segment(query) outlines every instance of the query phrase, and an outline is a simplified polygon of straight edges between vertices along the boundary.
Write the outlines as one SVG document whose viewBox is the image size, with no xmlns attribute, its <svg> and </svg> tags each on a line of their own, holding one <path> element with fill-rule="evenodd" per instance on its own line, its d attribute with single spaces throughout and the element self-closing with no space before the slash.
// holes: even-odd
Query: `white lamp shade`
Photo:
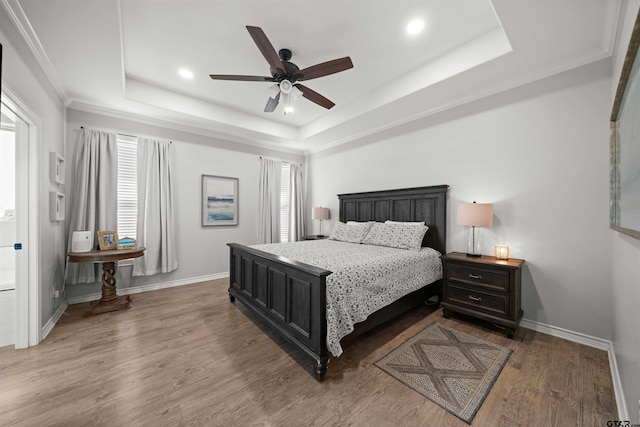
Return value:
<svg viewBox="0 0 640 427">
<path fill-rule="evenodd" d="M 325 220 L 329 219 L 329 208 L 321 207 L 314 207 L 312 213 L 312 219 L 317 220 L 315 219 L 321 220 Z"/>
<path fill-rule="evenodd" d="M 493 219 L 493 204 L 474 203 L 461 203 L 458 205 L 457 218 L 457 223 L 460 225 L 480 227 L 491 227 Z"/>
<path fill-rule="evenodd" d="M 291 94 L 294 102 L 296 102 L 302 98 L 303 96 L 303 92 L 295 86 L 294 86 Z"/>
<path fill-rule="evenodd" d="M 276 84 L 269 86 L 267 89 L 270 97 L 275 99 L 278 94 L 280 93 L 280 89 L 278 85 Z"/>
</svg>

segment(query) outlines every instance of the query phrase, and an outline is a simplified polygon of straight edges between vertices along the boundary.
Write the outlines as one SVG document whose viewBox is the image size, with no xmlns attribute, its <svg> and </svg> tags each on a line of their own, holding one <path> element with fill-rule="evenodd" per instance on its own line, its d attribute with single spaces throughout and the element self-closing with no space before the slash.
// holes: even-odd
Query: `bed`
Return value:
<svg viewBox="0 0 640 427">
<path fill-rule="evenodd" d="M 230 242 L 230 274 L 229 297 L 232 302 L 239 301 L 274 332 L 292 345 L 302 354 L 304 367 L 309 368 L 318 381 L 323 381 L 329 359 L 336 351 L 334 338 L 330 349 L 327 343 L 328 332 L 327 307 L 327 283 L 331 270 L 291 259 L 279 253 L 290 254 L 287 250 L 263 246 L 252 247 Z M 446 218 L 446 201 L 448 185 L 345 194 L 339 195 L 339 221 L 343 223 L 350 221 L 375 221 L 382 222 L 388 220 L 407 222 L 424 221 L 429 228 L 422 242 L 422 246 L 435 249 L 439 253 L 445 254 Z M 356 333 L 362 333 L 385 322 L 441 293 L 441 280 L 435 280 L 383 307 L 379 307 L 362 322 L 357 325 Z M 330 251 L 335 249 L 330 241 L 298 242 L 298 246 L 316 244 L 313 248 L 322 247 Z M 345 246 L 339 249 L 348 252 L 349 248 Z"/>
</svg>

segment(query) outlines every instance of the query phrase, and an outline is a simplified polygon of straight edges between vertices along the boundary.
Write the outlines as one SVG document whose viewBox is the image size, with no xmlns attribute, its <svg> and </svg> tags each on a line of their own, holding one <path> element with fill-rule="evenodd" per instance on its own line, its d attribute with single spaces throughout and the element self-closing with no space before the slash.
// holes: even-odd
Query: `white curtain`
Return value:
<svg viewBox="0 0 640 427">
<path fill-rule="evenodd" d="M 138 169 L 138 203 L 137 226 L 137 245 L 146 247 L 144 256 L 134 260 L 133 276 L 144 276 L 170 272 L 178 268 L 177 252 L 175 235 L 171 164 L 171 143 L 167 141 L 160 141 L 138 137 L 137 165 Z"/>
<path fill-rule="evenodd" d="M 280 192 L 281 162 L 277 160 L 264 158 L 260 157 L 259 191 L 258 230 L 258 243 L 275 243 L 280 242 L 280 220 L 279 216 L 280 206 Z"/>
<path fill-rule="evenodd" d="M 304 171 L 302 165 L 296 164 L 290 164 L 290 193 L 289 216 L 290 223 L 289 228 L 289 241 L 300 241 L 306 233 L 305 199 L 304 180 Z"/>
<path fill-rule="evenodd" d="M 68 250 L 71 250 L 72 232 L 83 230 L 92 232 L 95 246 L 97 242 L 97 230 L 117 230 L 117 134 L 88 129 L 82 129 L 75 153 L 75 172 L 70 215 L 68 243 Z M 71 284 L 80 283 L 92 283 L 100 281 L 100 274 L 95 266 L 89 263 L 69 263 L 67 267 L 67 282 Z"/>
</svg>

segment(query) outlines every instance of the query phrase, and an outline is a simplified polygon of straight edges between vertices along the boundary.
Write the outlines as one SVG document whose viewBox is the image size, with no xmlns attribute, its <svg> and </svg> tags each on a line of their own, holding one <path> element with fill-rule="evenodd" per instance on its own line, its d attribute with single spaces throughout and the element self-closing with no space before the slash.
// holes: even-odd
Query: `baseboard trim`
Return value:
<svg viewBox="0 0 640 427">
<path fill-rule="evenodd" d="M 44 326 L 41 333 L 41 341 L 43 341 L 51 331 L 62 316 L 69 304 L 68 301 L 63 301 L 63 302 L 53 315 Z"/>
<path fill-rule="evenodd" d="M 610 341 L 546 324 L 526 319 L 522 319 L 520 326 L 524 328 L 547 334 L 556 337 L 564 339 L 598 349 L 603 350 L 607 352 L 610 368 L 617 408 L 619 420 L 629 420 L 629 414 L 626 406 L 626 402 L 615 355 L 613 343 Z"/>
<path fill-rule="evenodd" d="M 630 419 L 623 390 L 614 349 L 612 344 L 608 351 L 608 356 L 610 364 L 611 373 L 614 389 L 618 411 L 619 420 L 630 420 Z"/>
<path fill-rule="evenodd" d="M 186 285 L 207 281 L 228 278 L 230 274 L 227 272 L 209 275 L 189 278 L 166 282 L 149 284 L 122 289 L 118 288 L 118 295 L 127 295 L 151 291 Z M 101 293 L 94 293 L 96 294 L 91 294 L 68 298 L 68 304 L 74 304 L 90 302 L 101 298 Z"/>
<path fill-rule="evenodd" d="M 523 318 L 519 326 L 549 335 L 564 339 L 591 347 L 606 351 L 613 345 L 610 341 L 598 338 L 550 325 L 526 319 Z"/>
</svg>

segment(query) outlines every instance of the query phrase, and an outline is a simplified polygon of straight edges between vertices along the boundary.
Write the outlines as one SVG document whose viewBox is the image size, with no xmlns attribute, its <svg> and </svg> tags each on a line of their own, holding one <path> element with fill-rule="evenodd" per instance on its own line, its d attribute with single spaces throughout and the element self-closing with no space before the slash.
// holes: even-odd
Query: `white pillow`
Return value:
<svg viewBox="0 0 640 427">
<path fill-rule="evenodd" d="M 422 225 L 407 225 L 388 223 L 375 223 L 372 227 L 362 243 L 417 251 L 421 249 L 424 236 L 428 230 L 428 226 Z"/>
<path fill-rule="evenodd" d="M 334 240 L 353 243 L 361 243 L 374 223 L 372 222 L 368 222 L 353 224 L 346 224 L 338 221 L 336 222 L 329 238 L 329 239 Z"/>
</svg>

